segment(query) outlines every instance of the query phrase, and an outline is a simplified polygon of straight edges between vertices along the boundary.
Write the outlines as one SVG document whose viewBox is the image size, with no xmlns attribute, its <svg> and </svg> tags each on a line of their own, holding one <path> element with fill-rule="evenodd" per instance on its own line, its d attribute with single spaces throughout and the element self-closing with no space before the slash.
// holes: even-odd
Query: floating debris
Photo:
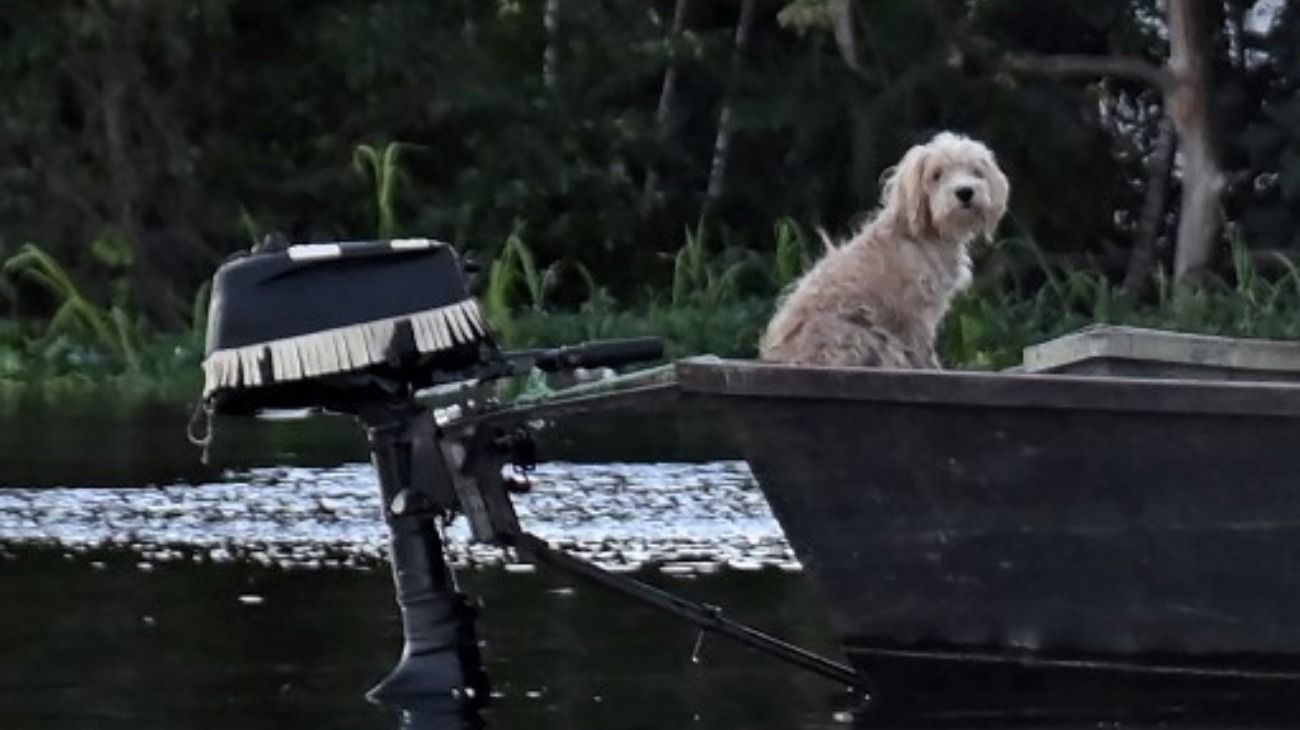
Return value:
<svg viewBox="0 0 1300 730">
<path fill-rule="evenodd" d="M 264 597 L 256 594 L 244 594 L 237 597 L 238 602 L 244 605 L 253 606 L 262 605 L 265 601 Z"/>
</svg>

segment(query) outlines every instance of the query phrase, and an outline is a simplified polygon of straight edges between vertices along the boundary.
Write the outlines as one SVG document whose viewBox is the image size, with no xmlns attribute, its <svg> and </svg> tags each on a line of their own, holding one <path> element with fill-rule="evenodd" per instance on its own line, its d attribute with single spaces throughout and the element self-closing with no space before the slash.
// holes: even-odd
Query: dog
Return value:
<svg viewBox="0 0 1300 730">
<path fill-rule="evenodd" d="M 961 134 L 941 132 L 925 143 L 910 148 L 896 166 L 884 172 L 880 207 L 847 243 L 837 246 L 828 240 L 826 253 L 782 296 L 759 344 L 760 360 L 799 365 L 932 369 L 942 368 L 935 351 L 935 334 L 955 295 L 969 285 L 972 276 L 968 246 L 981 234 L 990 239 L 1005 213 L 1010 191 L 1009 182 L 986 145 Z"/>
</svg>

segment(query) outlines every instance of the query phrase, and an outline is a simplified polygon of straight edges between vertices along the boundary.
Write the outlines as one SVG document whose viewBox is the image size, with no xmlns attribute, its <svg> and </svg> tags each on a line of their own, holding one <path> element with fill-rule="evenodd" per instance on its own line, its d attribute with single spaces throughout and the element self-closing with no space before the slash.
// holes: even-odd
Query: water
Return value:
<svg viewBox="0 0 1300 730">
<path fill-rule="evenodd" d="M 363 693 L 397 661 L 401 636 L 384 555 L 385 530 L 377 515 L 377 487 L 358 432 L 342 418 L 283 423 L 232 421 L 221 425 L 213 467 L 203 467 L 183 436 L 185 412 L 165 406 L 25 403 L 0 414 L 0 728 L 399 727 L 404 714 L 364 702 Z M 470 544 L 462 523 L 450 528 L 448 549 L 465 590 L 484 604 L 479 628 L 495 695 L 480 719 L 498 728 L 843 728 L 852 699 L 831 683 L 715 637 L 706 638 L 692 662 L 698 633 L 684 623 L 567 577 L 533 570 L 505 551 Z M 534 475 L 535 489 L 517 500 L 521 520 L 539 535 L 581 556 L 692 598 L 727 607 L 728 614 L 825 653 L 835 652 L 821 612 L 745 464 L 697 425 L 658 425 L 627 420 L 616 432 L 669 462 L 632 462 L 626 443 L 574 429 L 547 434 L 542 447 L 565 460 L 544 464 Z"/>
<path fill-rule="evenodd" d="M 356 728 L 396 727 L 398 713 L 366 704 L 361 695 L 393 665 L 401 648 L 388 575 L 382 570 L 290 569 L 239 562 L 161 562 L 146 571 L 131 551 L 69 553 L 62 550 L 6 547 L 0 565 L 5 589 L 0 597 L 0 728 L 170 728 L 186 726 Z M 696 634 L 679 622 L 563 578 L 496 567 L 462 573 L 464 588 L 484 601 L 484 656 L 498 694 L 485 715 L 490 728 L 629 728 L 672 727 L 835 728 L 836 688 L 720 640 L 706 639 L 698 666 L 689 660 Z M 649 575 L 645 577 L 697 598 L 736 606 L 736 614 L 804 642 L 824 643 L 811 601 L 797 575 L 762 571 L 718 574 L 695 580 Z"/>
<path fill-rule="evenodd" d="M 212 483 L 133 487 L 0 488 L 0 535 L 10 542 L 48 544 L 76 552 L 103 546 L 132 547 L 144 561 L 181 560 L 207 562 L 242 560 L 283 567 L 383 567 L 387 531 L 378 517 L 376 479 L 370 464 L 359 463 L 328 467 L 274 467 L 235 471 Z M 614 570 L 634 570 L 652 562 L 668 573 L 713 572 L 719 568 L 796 570 L 800 569 L 743 461 L 695 464 L 606 464 L 548 463 L 533 473 L 534 490 L 515 499 L 518 516 L 530 531 L 560 547 Z M 463 519 L 450 525 L 448 551 L 455 567 L 468 568 L 510 562 L 510 555 L 496 547 L 471 543 Z"/>
<path fill-rule="evenodd" d="M 343 418 L 275 423 L 236 421 L 221 424 L 212 467 L 204 467 L 182 434 L 186 413 L 177 408 L 108 402 L 61 404 L 26 402 L 0 408 L 0 729 L 232 727 L 247 728 L 591 728 L 595 730 L 694 728 L 821 730 L 882 723 L 853 715 L 854 699 L 830 682 L 719 638 L 700 638 L 691 626 L 565 576 L 532 570 L 507 552 L 470 544 L 463 524 L 452 525 L 447 548 L 466 591 L 483 602 L 479 629 L 495 694 L 488 709 L 469 719 L 372 706 L 362 695 L 396 663 L 401 636 L 377 509 L 377 486 L 356 428 Z M 728 615 L 820 653 L 837 656 L 825 614 L 745 466 L 710 423 L 690 419 L 641 421 L 584 423 L 545 435 L 540 446 L 549 460 L 535 475 L 535 489 L 517 501 L 521 521 L 540 536 L 581 556 L 687 597 L 726 608 Z M 1070 727 L 1125 727 L 1133 724 L 1084 722 Z M 1212 726 L 1233 725 L 1237 718 L 1217 718 Z"/>
</svg>

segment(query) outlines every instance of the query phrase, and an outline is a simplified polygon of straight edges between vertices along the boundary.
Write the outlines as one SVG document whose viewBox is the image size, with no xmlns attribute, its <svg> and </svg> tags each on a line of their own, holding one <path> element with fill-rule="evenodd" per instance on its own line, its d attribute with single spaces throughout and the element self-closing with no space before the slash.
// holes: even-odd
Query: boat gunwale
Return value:
<svg viewBox="0 0 1300 730">
<path fill-rule="evenodd" d="M 1233 381 L 1002 372 L 914 370 L 855 367 L 802 366 L 697 356 L 676 362 L 676 382 L 683 395 L 729 398 L 778 398 L 799 400 L 854 401 L 916 405 L 1152 413 L 1300 418 L 1300 384 L 1274 381 Z"/>
</svg>

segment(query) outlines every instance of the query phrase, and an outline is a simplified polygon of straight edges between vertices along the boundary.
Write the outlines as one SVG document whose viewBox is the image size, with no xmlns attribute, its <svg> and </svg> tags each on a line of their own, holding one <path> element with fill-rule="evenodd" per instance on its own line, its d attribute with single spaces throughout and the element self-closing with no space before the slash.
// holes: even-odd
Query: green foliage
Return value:
<svg viewBox="0 0 1300 730">
<path fill-rule="evenodd" d="M 499 315 L 508 313 L 515 303 L 516 290 L 522 286 L 527 296 L 525 306 L 537 312 L 544 308 L 547 291 L 546 278 L 538 269 L 533 254 L 516 231 L 505 240 L 500 257 L 491 264 L 485 298 L 488 311 Z"/>
<path fill-rule="evenodd" d="M 1259 107 L 1255 115 L 1241 109 L 1236 117 L 1250 120 L 1239 134 L 1228 136 L 1229 152 L 1241 156 L 1250 173 L 1241 177 L 1248 182 L 1238 190 L 1237 208 L 1244 233 L 1255 245 L 1267 248 L 1295 249 L 1300 246 L 1300 4 L 1286 3 L 1281 11 L 1282 15 L 1273 32 L 1255 42 L 1250 50 L 1260 55 L 1264 68 L 1250 89 L 1232 89 L 1234 98 L 1254 98 Z"/>
<path fill-rule="evenodd" d="M 515 310 L 519 289 L 522 287 L 528 298 L 524 305 L 527 310 L 540 311 L 545 302 L 546 290 L 542 275 L 538 272 L 533 255 L 516 231 L 506 239 L 500 255 L 490 266 L 482 300 L 486 316 L 501 336 L 508 340 L 513 339 L 515 323 L 511 313 Z"/>
<path fill-rule="evenodd" d="M 799 33 L 805 33 L 815 30 L 829 30 L 833 28 L 829 0 L 789 0 L 776 16 L 777 21 L 781 27 L 788 28 Z"/>
<path fill-rule="evenodd" d="M 1232 241 L 1232 271 L 1227 277 L 1208 275 L 1190 283 L 1176 285 L 1160 274 L 1152 298 L 1138 301 L 1119 290 L 1101 272 L 1069 269 L 1049 263 L 1031 241 L 1007 241 L 997 255 L 1014 258 L 1027 252 L 1037 262 L 1030 271 L 1044 282 L 1035 288 L 1017 280 L 1017 274 L 981 279 L 956 301 L 940 333 L 939 349 L 946 364 L 977 369 L 1000 369 L 1018 363 L 1026 347 L 1093 324 L 1120 324 L 1245 338 L 1300 339 L 1300 271 L 1291 260 L 1279 256 L 1277 262 L 1284 274 L 1266 278 L 1256 269 L 1245 243 Z"/>
<path fill-rule="evenodd" d="M 776 242 L 775 259 L 772 282 L 775 289 L 782 290 L 791 284 L 812 265 L 813 261 L 804 230 L 796 221 L 788 217 L 779 219 L 774 225 Z"/>
<path fill-rule="evenodd" d="M 206 0 L 200 3 L 81 4 L 53 16 L 36 0 L 11 0 L 0 33 L 0 120 L 0 240 L 40 240 L 95 297 L 105 293 L 102 272 L 84 248 L 111 224 L 130 242 L 139 266 L 130 267 L 137 307 L 154 325 L 176 327 L 186 318 L 169 303 L 186 301 L 230 250 L 277 230 L 297 240 L 431 234 L 487 254 L 522 221 L 539 270 L 556 261 L 580 262 L 621 300 L 686 281 L 660 265 L 682 229 L 700 219 L 723 93 L 734 93 L 732 157 L 714 228 L 692 232 L 709 243 L 770 241 L 767 227 L 778 210 L 807 225 L 842 226 L 875 199 L 878 174 L 909 144 L 938 127 L 959 127 L 987 137 L 1019 180 L 1052 180 L 1062 169 L 1094 195 L 1061 197 L 1053 184 L 1017 185 L 1015 205 L 1039 237 L 1055 248 L 1083 249 L 1115 235 L 1113 211 L 1133 205 L 1133 165 L 1111 154 L 1111 132 L 1096 115 L 1096 98 L 1058 83 L 1022 83 L 958 69 L 926 3 L 856 3 L 864 70 L 848 74 L 832 39 L 824 0 L 801 0 L 760 10 L 750 52 L 730 85 L 735 6 L 694 2 L 680 37 L 668 34 L 672 2 L 564 3 L 557 28 L 547 34 L 542 3 L 434 3 L 418 0 L 367 3 L 345 0 L 286 5 L 249 0 Z M 986 33 L 1052 13 L 1021 2 L 1016 14 L 980 14 L 978 28 Z M 1134 25 L 1130 15 L 1111 13 L 1070 19 L 1068 38 L 1079 25 Z M 657 115 L 668 65 L 674 65 L 675 94 Z M 549 82 L 541 66 L 548 49 L 559 64 Z M 742 285 L 714 269 L 712 287 Z M 947 3 L 943 10 L 959 21 L 967 5 Z M 769 247 L 727 246 L 767 256 Z M 727 268 L 745 259 L 730 249 Z M 404 140 L 380 146 L 364 140 Z"/>
<path fill-rule="evenodd" d="M 141 316 L 130 312 L 128 299 L 123 294 L 106 306 L 92 300 L 63 265 L 39 246 L 29 243 L 4 262 L 2 271 L 11 278 L 32 283 L 55 302 L 54 313 L 42 326 L 0 319 L 0 382 L 12 389 L 14 383 L 25 382 L 64 389 L 83 389 L 107 382 L 135 390 L 164 390 L 170 393 L 191 393 L 199 378 L 199 367 L 206 316 L 208 286 L 202 287 L 194 300 L 191 330 L 178 334 L 159 334 Z M 93 243 L 91 248 L 106 265 L 129 268 L 133 259 L 131 250 L 122 246 L 120 240 L 105 236 Z"/>
<path fill-rule="evenodd" d="M 1234 238 L 1231 271 L 1224 277 L 1207 276 L 1192 284 L 1174 285 L 1161 275 L 1149 298 L 1140 300 L 1125 294 L 1100 272 L 1067 268 L 1052 261 L 1031 238 L 1004 239 L 985 256 L 973 287 L 957 299 L 939 334 L 940 358 L 952 368 L 994 370 L 1018 364 L 1023 348 L 1098 322 L 1244 337 L 1300 339 L 1300 269 L 1290 259 L 1276 257 L 1277 274 L 1265 276 L 1254 264 L 1245 244 Z M 492 267 L 483 302 L 504 345 L 511 347 L 553 346 L 595 339 L 652 335 L 665 338 L 670 359 L 703 353 L 742 358 L 754 357 L 759 335 L 771 314 L 774 295 L 802 272 L 810 259 L 806 233 L 791 221 L 775 224 L 776 253 L 749 263 L 763 285 L 749 292 L 743 287 L 718 285 L 733 268 L 725 248 L 715 252 L 690 233 L 675 258 L 685 280 L 703 283 L 698 291 L 683 286 L 675 300 L 670 292 L 650 293 L 641 300 L 621 305 L 587 272 L 582 275 L 587 298 L 576 308 L 560 309 L 550 304 L 560 266 L 539 270 L 534 255 L 518 232 L 508 237 Z M 193 303 L 193 332 L 168 336 L 134 326 L 121 308 L 104 309 L 86 300 L 58 264 L 35 247 L 26 247 L 5 267 L 15 273 L 57 283 L 51 291 L 81 303 L 67 321 L 79 323 L 40 333 L 19 323 L 0 320 L 0 390 L 22 382 L 41 382 L 66 392 L 89 389 L 105 382 L 130 390 L 190 399 L 197 390 L 207 296 L 203 290 Z"/>
<path fill-rule="evenodd" d="M 744 270 L 745 262 L 725 263 L 711 256 L 708 247 L 708 236 L 702 225 L 694 232 L 686 231 L 684 244 L 675 256 L 671 292 L 671 305 L 681 308 L 691 304 L 706 306 L 717 305 L 736 297 L 738 290 L 738 280 Z"/>
<path fill-rule="evenodd" d="M 1124 55 L 1160 63 L 1167 49 L 1156 0 L 1101 0 L 853 3 L 858 61 L 852 69 L 843 57 L 828 0 L 792 0 L 760 6 L 750 45 L 732 84 L 736 5 L 692 2 L 683 34 L 669 34 L 673 2 L 566 3 L 550 31 L 542 19 L 545 3 L 322 0 L 310 3 L 207 0 L 196 3 L 74 3 L 55 13 L 37 0 L 6 0 L 0 49 L 0 242 L 41 241 L 41 249 L 19 251 L 0 287 L 0 327 L 0 373 L 164 372 L 176 362 L 196 363 L 207 306 L 203 284 L 227 253 L 280 231 L 293 241 L 431 234 L 493 261 L 484 306 L 509 341 L 528 342 L 578 333 L 662 331 L 679 340 L 675 350 L 747 354 L 775 295 L 797 278 L 822 249 L 809 230 L 844 230 L 877 199 L 879 174 L 909 145 L 941 127 L 970 132 L 989 142 L 1013 181 L 1012 209 L 1032 247 L 1011 241 L 993 254 L 1013 262 L 963 297 L 943 333 L 947 361 L 991 368 L 1013 361 L 1022 345 L 1091 321 L 1132 320 L 1230 332 L 1280 332 L 1295 300 L 1293 275 L 1261 277 L 1236 260 L 1195 288 L 1159 282 L 1157 300 L 1133 302 L 1101 275 L 1051 265 L 1057 255 L 1124 255 L 1140 208 L 1159 95 L 1135 82 L 1006 76 L 972 53 L 956 53 L 967 33 L 987 39 L 990 51 Z M 1272 29 L 1215 43 L 1216 102 L 1223 126 L 1228 220 L 1257 248 L 1292 250 L 1300 243 L 1300 8 L 1287 2 Z M 733 128 L 725 192 L 700 225 L 724 94 Z M 674 93 L 658 113 L 670 67 Z M 1227 15 L 1254 4 L 1231 0 Z"/>
<path fill-rule="evenodd" d="M 386 145 L 381 152 L 369 145 L 358 145 L 353 151 L 353 167 L 360 174 L 373 182 L 376 218 L 375 233 L 379 239 L 390 239 L 396 237 L 398 229 L 396 206 L 396 196 L 397 188 L 402 176 L 399 157 L 403 150 L 415 147 L 407 144 L 393 142 Z"/>
<path fill-rule="evenodd" d="M 981 264 L 981 272 L 1003 272 L 977 275 L 975 284 L 956 300 L 941 330 L 938 344 L 942 362 L 957 369 L 997 370 L 1019 363 L 1024 348 L 1093 324 L 1110 323 L 1239 337 L 1300 339 L 1300 267 L 1284 257 L 1276 257 L 1280 275 L 1265 277 L 1255 268 L 1247 246 L 1238 238 L 1232 242 L 1232 269 L 1226 277 L 1206 276 L 1195 282 L 1176 286 L 1161 274 L 1149 299 L 1136 299 L 1122 291 L 1101 272 L 1056 265 L 1033 239 L 1021 238 L 1000 241 Z M 515 311 L 510 318 L 508 344 L 519 347 L 550 346 L 597 338 L 655 335 L 666 338 L 670 358 L 702 353 L 745 358 L 755 356 L 757 338 L 771 315 L 773 294 L 802 273 L 809 262 L 804 231 L 788 220 L 775 226 L 780 254 L 761 265 L 773 287 L 760 296 L 739 294 L 736 288 L 716 288 L 712 295 L 695 297 L 682 293 L 677 300 L 653 297 L 632 306 L 620 307 L 602 292 L 574 311 L 549 311 L 533 307 Z M 709 282 L 707 271 L 720 269 L 717 255 L 710 256 L 698 237 L 689 234 L 677 257 L 688 280 Z M 793 251 L 804 253 L 793 266 Z"/>
<path fill-rule="evenodd" d="M 675 307 L 663 302 L 653 302 L 634 308 L 620 309 L 607 300 L 597 299 L 572 312 L 521 312 L 514 321 L 510 345 L 518 347 L 556 346 L 593 339 L 644 336 L 661 336 L 667 343 L 667 357 L 674 358 L 703 353 L 709 353 L 735 357 L 754 357 L 760 332 L 771 312 L 770 302 L 757 299 L 748 299 L 705 307 L 697 305 Z"/>
<path fill-rule="evenodd" d="M 16 254 L 5 261 L 3 268 L 6 273 L 14 274 L 32 281 L 43 288 L 59 302 L 48 324 L 45 337 L 49 341 L 60 336 L 83 337 L 126 361 L 133 369 L 136 362 L 135 350 L 129 334 L 124 332 L 124 317 L 118 307 L 106 310 L 87 299 L 63 267 L 52 257 L 34 244 L 28 242 Z"/>
</svg>

